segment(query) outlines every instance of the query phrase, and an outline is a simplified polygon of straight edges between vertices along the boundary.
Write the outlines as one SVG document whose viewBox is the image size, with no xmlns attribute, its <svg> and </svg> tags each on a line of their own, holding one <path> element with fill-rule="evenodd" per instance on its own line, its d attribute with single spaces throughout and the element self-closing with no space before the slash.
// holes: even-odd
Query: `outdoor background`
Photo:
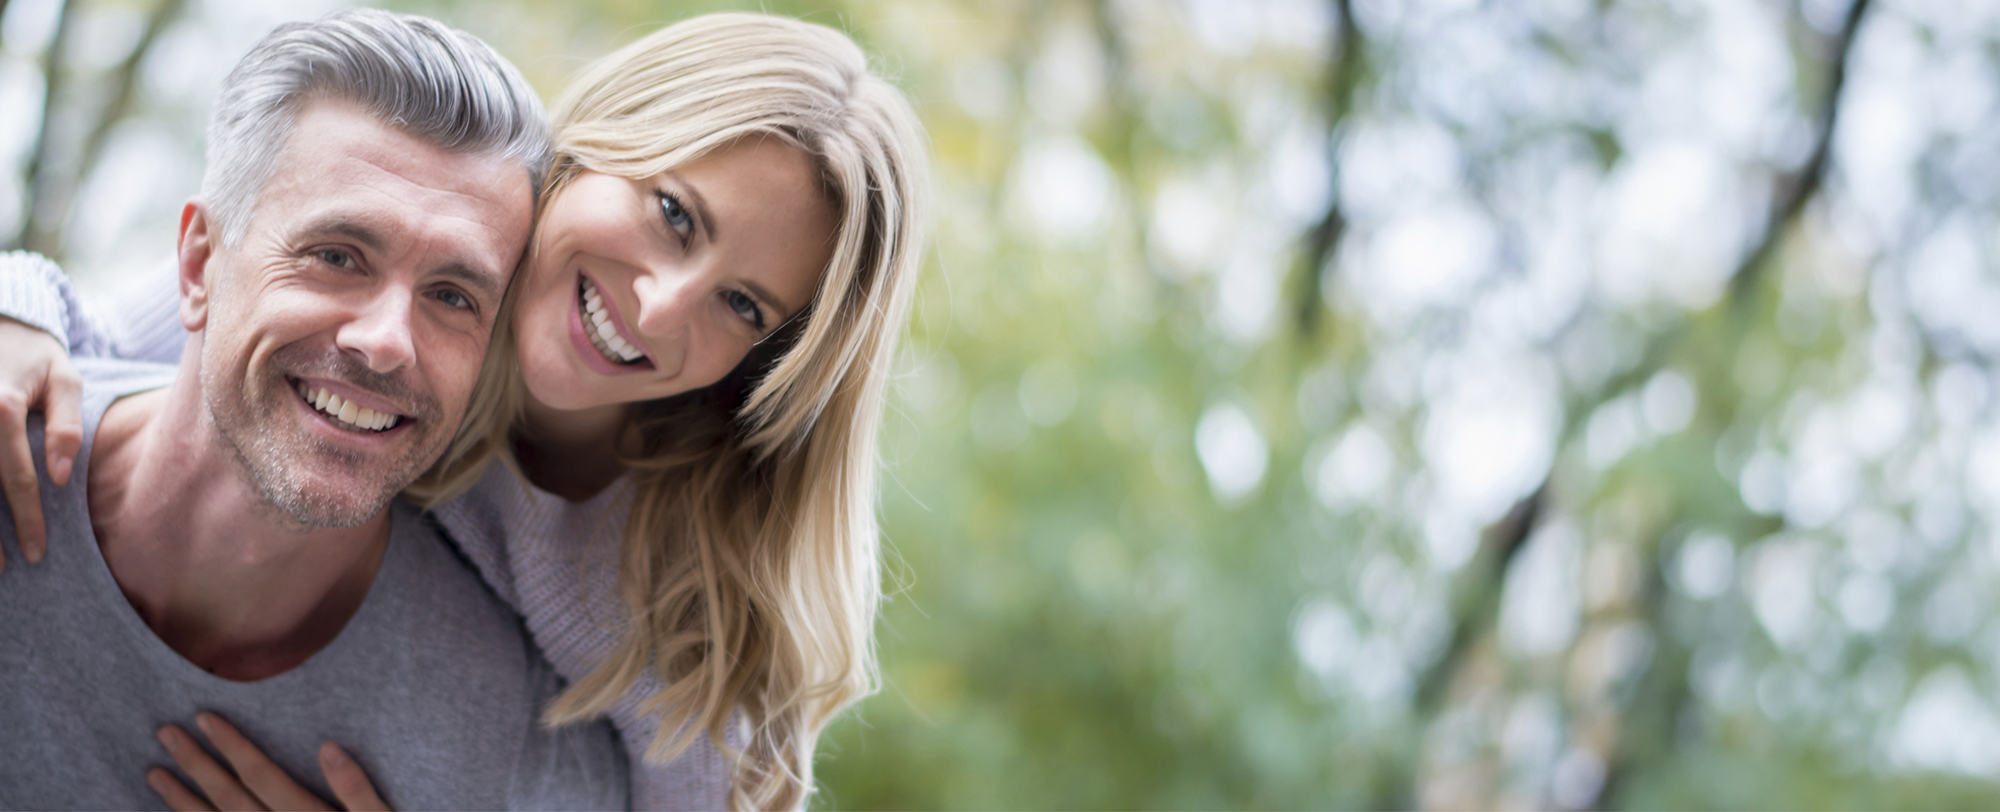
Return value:
<svg viewBox="0 0 2000 812">
<path fill-rule="evenodd" d="M 1986 807 L 2000 806 L 2000 380 L 2000 220 L 2000 4 L 1978 0 L 1229 0 L 717 2 L 414 0 L 391 7 L 431 14 L 487 38 L 550 98 L 583 63 L 668 21 L 731 6 L 794 14 L 852 33 L 916 102 L 933 140 L 940 222 L 900 367 L 884 444 L 890 600 L 880 627 L 884 688 L 826 736 L 817 808 Z M 0 0 L 0 241 L 59 255 L 85 290 L 107 297 L 169 256 L 178 204 L 196 190 L 207 105 L 222 74 L 270 26 L 333 6 L 229 0 Z"/>
</svg>

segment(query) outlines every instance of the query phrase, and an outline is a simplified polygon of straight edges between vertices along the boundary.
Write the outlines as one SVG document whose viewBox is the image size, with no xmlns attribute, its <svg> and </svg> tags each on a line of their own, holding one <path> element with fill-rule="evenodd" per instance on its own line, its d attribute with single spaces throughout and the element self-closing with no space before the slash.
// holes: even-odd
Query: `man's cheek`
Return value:
<svg viewBox="0 0 2000 812">
<path fill-rule="evenodd" d="M 418 337 L 417 351 L 434 387 L 439 406 L 448 420 L 455 420 L 462 416 L 476 383 L 490 342 L 488 334 L 480 332 L 452 331 L 444 335 Z"/>
</svg>

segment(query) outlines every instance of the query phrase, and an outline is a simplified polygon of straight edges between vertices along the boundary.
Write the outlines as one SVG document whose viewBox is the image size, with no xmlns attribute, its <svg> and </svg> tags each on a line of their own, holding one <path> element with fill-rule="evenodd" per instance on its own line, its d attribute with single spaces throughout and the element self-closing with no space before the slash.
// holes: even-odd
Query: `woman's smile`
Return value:
<svg viewBox="0 0 2000 812">
<path fill-rule="evenodd" d="M 574 308 L 571 308 L 569 330 L 573 347 L 586 365 L 603 374 L 620 375 L 655 371 L 657 367 L 641 346 L 617 311 L 615 303 L 605 299 L 597 285 L 585 274 L 578 273 Z"/>
</svg>

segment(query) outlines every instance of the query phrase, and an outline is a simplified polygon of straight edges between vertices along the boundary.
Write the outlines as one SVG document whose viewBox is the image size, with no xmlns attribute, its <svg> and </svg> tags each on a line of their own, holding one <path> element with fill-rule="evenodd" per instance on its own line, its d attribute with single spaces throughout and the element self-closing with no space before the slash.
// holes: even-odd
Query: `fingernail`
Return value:
<svg viewBox="0 0 2000 812">
<path fill-rule="evenodd" d="M 160 728 L 156 736 L 162 745 L 170 749 L 174 748 L 178 745 L 177 729 L 171 726 Z"/>
<path fill-rule="evenodd" d="M 66 485 L 73 465 L 73 458 L 59 457 L 52 464 L 50 473 L 52 481 Z"/>
<path fill-rule="evenodd" d="M 196 719 L 197 725 L 201 731 L 213 737 L 213 723 L 210 715 L 206 713 L 198 714 Z"/>
<path fill-rule="evenodd" d="M 32 544 L 23 542 L 22 549 L 24 557 L 30 565 L 40 563 L 45 554 L 46 540 L 44 539 Z"/>
<path fill-rule="evenodd" d="M 328 741 L 321 749 L 321 755 L 329 767 L 345 767 L 349 762 L 348 758 L 338 746 Z"/>
<path fill-rule="evenodd" d="M 167 774 L 163 769 L 155 768 L 147 772 L 146 780 L 150 787 L 157 792 L 165 793 Z"/>
</svg>

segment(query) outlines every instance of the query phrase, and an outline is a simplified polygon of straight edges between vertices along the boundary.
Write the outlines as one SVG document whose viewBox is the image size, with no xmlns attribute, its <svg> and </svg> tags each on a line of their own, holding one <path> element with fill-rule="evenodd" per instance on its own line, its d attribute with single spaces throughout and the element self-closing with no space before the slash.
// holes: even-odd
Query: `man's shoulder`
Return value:
<svg viewBox="0 0 2000 812">
<path fill-rule="evenodd" d="M 453 629 L 448 645 L 487 645 L 496 643 L 510 651 L 522 641 L 518 614 L 490 588 L 473 563 L 465 558 L 438 525 L 435 517 L 399 499 L 391 501 L 391 539 L 389 557 L 378 571 L 378 585 L 386 602 L 398 606 L 397 613 L 420 618 L 425 626 Z"/>
</svg>

